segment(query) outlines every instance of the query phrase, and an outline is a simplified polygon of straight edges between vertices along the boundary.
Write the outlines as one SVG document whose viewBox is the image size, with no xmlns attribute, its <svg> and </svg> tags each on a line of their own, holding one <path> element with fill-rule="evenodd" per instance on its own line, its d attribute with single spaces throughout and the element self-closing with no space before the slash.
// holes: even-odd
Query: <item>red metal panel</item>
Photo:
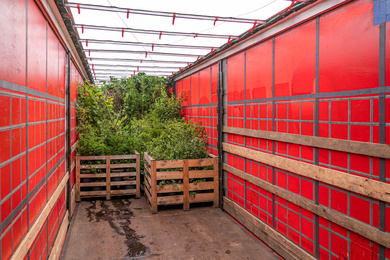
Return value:
<svg viewBox="0 0 390 260">
<path fill-rule="evenodd" d="M 246 97 L 248 99 L 252 99 L 267 98 L 272 97 L 272 41 L 268 41 L 248 50 L 246 53 L 246 88 L 247 92 Z"/>
<path fill-rule="evenodd" d="M 245 99 L 244 90 L 244 76 L 245 78 L 244 71 L 244 53 L 240 53 L 227 60 L 227 75 L 228 97 L 228 101 L 232 101 L 243 100 Z"/>
<path fill-rule="evenodd" d="M 315 92 L 315 59 L 316 37 L 315 29 L 316 29 L 315 21 L 310 21 L 275 38 L 275 97 L 311 94 Z"/>
<path fill-rule="evenodd" d="M 191 91 L 190 81 L 190 77 L 185 77 L 187 78 L 183 79 L 183 89 L 184 97 L 183 106 L 191 105 L 190 104 L 191 100 L 191 96 L 190 89 Z"/>
<path fill-rule="evenodd" d="M 47 93 L 53 96 L 58 97 L 59 95 L 59 85 L 58 87 L 59 81 L 59 42 L 56 36 L 50 27 L 48 27 L 47 33 L 48 31 L 47 53 Z"/>
<path fill-rule="evenodd" d="M 198 105 L 199 103 L 199 73 L 194 73 L 196 74 L 191 75 L 191 88 L 190 92 L 191 94 L 191 105 Z"/>
<path fill-rule="evenodd" d="M 211 72 L 209 67 L 207 68 L 202 70 L 199 74 L 199 84 L 200 95 L 199 104 L 207 104 L 211 103 L 211 96 L 210 98 L 211 93 L 210 89 L 211 85 L 210 82 Z"/>
<path fill-rule="evenodd" d="M 23 86 L 26 84 L 26 57 L 25 53 L 26 47 L 26 0 L 17 0 L 13 1 L 0 1 L 0 9 L 3 13 L 0 17 L 0 29 L 1 33 L 0 42 L 0 56 L 2 60 L 0 64 L 0 79 Z"/>
<path fill-rule="evenodd" d="M 41 12 L 33 0 L 28 1 L 29 6 L 28 11 L 28 78 L 28 86 L 29 88 L 43 92 L 46 92 L 46 35 L 47 23 Z"/>
<path fill-rule="evenodd" d="M 320 40 L 319 67 L 320 71 L 319 86 L 320 92 L 327 92 L 363 89 L 378 87 L 379 78 L 378 74 L 379 60 L 379 26 L 373 26 L 373 2 L 370 0 L 362 0 L 354 2 L 322 16 L 320 22 Z"/>
</svg>

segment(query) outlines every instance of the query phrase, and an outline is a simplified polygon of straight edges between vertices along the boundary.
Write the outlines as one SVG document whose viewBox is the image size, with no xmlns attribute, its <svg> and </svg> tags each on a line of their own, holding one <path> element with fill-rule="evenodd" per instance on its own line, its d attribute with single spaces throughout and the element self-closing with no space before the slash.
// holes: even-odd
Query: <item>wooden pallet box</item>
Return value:
<svg viewBox="0 0 390 260">
<path fill-rule="evenodd" d="M 158 212 L 158 206 L 163 205 L 183 204 L 183 210 L 189 210 L 191 203 L 208 202 L 213 202 L 214 208 L 219 206 L 218 160 L 215 155 L 210 155 L 211 158 L 178 160 L 170 161 L 159 161 L 155 160 L 148 154 L 144 152 L 145 166 L 145 174 L 144 183 L 145 193 L 153 214 Z M 172 179 L 175 182 L 172 184 Z"/>
<path fill-rule="evenodd" d="M 135 154 L 129 155 L 118 155 L 96 156 L 84 156 L 76 155 L 76 201 L 80 201 L 81 198 L 104 197 L 108 200 L 113 196 L 136 195 L 136 198 L 140 198 L 140 154 L 136 151 Z M 98 161 L 102 164 L 81 164 L 82 161 Z M 131 163 L 114 163 L 119 160 L 131 160 Z M 97 173 L 93 173 L 93 169 L 101 169 L 102 172 Z"/>
</svg>

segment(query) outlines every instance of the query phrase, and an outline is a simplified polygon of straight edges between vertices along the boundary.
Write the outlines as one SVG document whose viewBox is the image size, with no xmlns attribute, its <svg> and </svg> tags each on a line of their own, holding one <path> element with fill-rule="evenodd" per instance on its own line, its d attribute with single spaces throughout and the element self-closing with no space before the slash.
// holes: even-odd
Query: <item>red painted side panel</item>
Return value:
<svg viewBox="0 0 390 260">
<path fill-rule="evenodd" d="M 0 26 L 1 30 L 0 45 L 0 55 L 1 59 L 0 68 L 0 79 L 19 85 L 24 86 L 26 79 L 26 5 L 26 0 L 16 0 L 14 1 L 0 1 L 0 9 L 3 13 L 0 17 Z"/>
</svg>

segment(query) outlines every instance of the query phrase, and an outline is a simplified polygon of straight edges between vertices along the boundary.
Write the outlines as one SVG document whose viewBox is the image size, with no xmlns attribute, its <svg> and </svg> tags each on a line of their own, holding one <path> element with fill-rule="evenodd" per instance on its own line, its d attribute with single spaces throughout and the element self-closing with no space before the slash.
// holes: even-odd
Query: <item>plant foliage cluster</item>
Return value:
<svg viewBox="0 0 390 260">
<path fill-rule="evenodd" d="M 181 104 L 184 97 L 177 97 L 169 93 L 169 83 L 164 77 L 154 77 L 141 73 L 131 78 L 113 79 L 104 83 L 101 88 L 87 83 L 79 86 L 76 108 L 77 118 L 77 129 L 80 137 L 78 151 L 81 155 L 103 155 L 126 154 L 132 153 L 136 150 L 142 154 L 146 151 L 157 160 L 193 159 L 207 157 L 208 153 L 205 147 L 206 134 L 204 128 L 198 124 L 191 122 L 187 124 L 181 115 Z"/>
</svg>

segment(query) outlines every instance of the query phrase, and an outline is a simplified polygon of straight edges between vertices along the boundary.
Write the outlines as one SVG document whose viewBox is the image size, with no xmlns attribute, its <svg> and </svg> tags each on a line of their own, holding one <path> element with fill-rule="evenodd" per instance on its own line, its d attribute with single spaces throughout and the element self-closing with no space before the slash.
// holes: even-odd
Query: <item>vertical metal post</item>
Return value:
<svg viewBox="0 0 390 260">
<path fill-rule="evenodd" d="M 223 141 L 223 125 L 224 105 L 223 98 L 224 94 L 223 83 L 223 66 L 222 61 L 221 59 L 218 63 L 219 67 L 218 74 L 218 83 L 217 94 L 218 98 L 217 113 L 218 118 L 217 123 L 217 139 L 218 137 L 217 146 L 218 151 L 219 171 L 219 205 L 223 208 L 224 185 L 223 168 L 223 149 L 222 145 Z"/>
<path fill-rule="evenodd" d="M 66 170 L 69 174 L 69 178 L 67 182 L 66 188 L 67 192 L 66 197 L 67 209 L 69 212 L 69 221 L 70 219 L 72 214 L 71 203 L 71 135 L 70 137 L 71 131 L 71 113 L 70 90 L 70 54 L 68 51 L 66 54 L 66 64 L 65 87 L 65 113 L 66 135 Z"/>
</svg>

